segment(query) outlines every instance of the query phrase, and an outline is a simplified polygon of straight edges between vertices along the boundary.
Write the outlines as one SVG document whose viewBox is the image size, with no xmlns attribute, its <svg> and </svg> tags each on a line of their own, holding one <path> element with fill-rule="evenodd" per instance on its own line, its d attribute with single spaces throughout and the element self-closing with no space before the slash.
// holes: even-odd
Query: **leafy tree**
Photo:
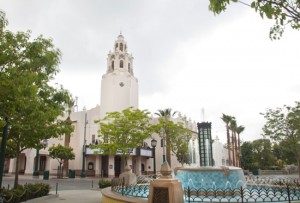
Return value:
<svg viewBox="0 0 300 203">
<path fill-rule="evenodd" d="M 249 4 L 242 1 L 234 0 L 210 0 L 209 10 L 210 10 L 215 14 L 219 14 L 225 11 L 227 7 L 230 3 L 238 2 L 244 5 L 246 5 L 254 9 L 259 13 L 262 18 L 265 16 L 269 19 L 275 19 L 275 24 L 270 30 L 270 39 L 278 39 L 281 37 L 286 25 L 290 25 L 291 28 L 298 30 L 300 29 L 300 0 L 254 0 Z"/>
<path fill-rule="evenodd" d="M 70 100 L 70 93 L 61 87 L 53 87 L 48 84 L 59 71 L 58 66 L 61 54 L 59 50 L 53 46 L 52 40 L 43 38 L 42 35 L 33 40 L 29 31 L 14 33 L 4 28 L 7 23 L 4 12 L 0 12 L 0 25 L 1 26 L 0 39 L 0 120 L 8 119 L 10 123 L 10 128 L 8 136 L 8 148 L 14 149 L 16 156 L 16 163 L 14 187 L 16 188 L 18 184 L 19 160 L 20 153 L 26 149 L 38 147 L 41 140 L 59 136 L 74 131 L 72 127 L 66 124 L 66 121 L 58 118 L 64 113 L 66 103 Z"/>
<path fill-rule="evenodd" d="M 241 165 L 243 169 L 253 171 L 251 170 L 258 169 L 254 167 L 254 156 L 252 142 L 248 141 L 246 142 L 244 142 L 241 146 L 241 155 L 242 153 L 241 160 Z"/>
<path fill-rule="evenodd" d="M 270 137 L 273 141 L 278 142 L 282 142 L 281 146 L 285 149 L 286 152 L 292 153 L 291 158 L 296 161 L 300 168 L 300 102 L 295 102 L 295 106 L 290 106 L 284 105 L 283 108 L 267 109 L 266 113 L 262 114 L 266 120 L 266 122 L 263 128 L 263 132 L 265 136 Z M 299 171 L 299 178 L 300 176 L 300 169 Z"/>
<path fill-rule="evenodd" d="M 72 127 L 72 121 L 70 117 L 71 113 L 72 113 L 72 109 L 74 105 L 74 102 L 76 102 L 72 99 L 70 99 L 67 104 L 67 119 L 65 121 L 67 126 L 68 125 L 71 129 Z M 71 137 L 71 131 L 69 131 L 66 135 L 65 133 L 64 146 L 69 146 Z M 66 175 L 68 174 L 69 168 L 69 164 L 68 159 L 65 159 L 64 162 L 64 170 Z"/>
<path fill-rule="evenodd" d="M 59 144 L 57 146 L 53 146 L 49 147 L 48 152 L 49 150 L 49 155 L 51 158 L 56 159 L 59 163 L 59 168 L 60 170 L 63 168 L 61 167 L 65 159 L 66 160 L 74 160 L 75 158 L 75 153 L 73 152 L 73 148 L 68 146 L 63 146 Z"/>
<path fill-rule="evenodd" d="M 157 120 L 160 122 L 152 127 L 154 128 L 156 133 L 158 133 L 161 138 L 165 137 L 166 141 L 166 145 L 169 150 L 176 155 L 177 159 L 182 165 L 186 163 L 186 164 L 190 164 L 188 148 L 189 141 L 191 138 L 191 131 L 185 127 L 184 122 L 184 120 L 181 121 L 176 123 L 171 120 L 161 117 Z"/>
<path fill-rule="evenodd" d="M 166 145 L 166 152 L 164 148 L 163 150 L 163 154 L 166 155 L 166 159 L 168 162 L 171 167 L 171 151 L 169 143 L 168 145 L 168 140 L 170 139 L 166 138 L 169 136 L 164 129 L 163 127 L 162 129 L 161 136 L 164 141 L 164 145 Z M 167 108 L 165 109 L 159 109 L 158 112 L 155 113 L 155 115 L 159 115 L 158 116 L 163 119 L 160 119 L 159 121 L 163 120 L 168 121 L 178 113 L 177 111 L 172 112 L 172 110 L 171 108 Z M 165 161 L 164 159 L 163 161 Z"/>
<path fill-rule="evenodd" d="M 100 125 L 99 134 L 100 140 L 99 145 L 93 146 L 96 148 L 100 148 L 104 154 L 109 154 L 114 155 L 120 153 L 123 158 L 125 158 L 125 164 L 127 164 L 126 158 L 130 155 L 131 150 L 139 146 L 142 146 L 145 139 L 150 138 L 152 133 L 152 128 L 150 122 L 151 118 L 147 116 L 151 113 L 146 110 L 133 109 L 133 107 L 129 107 L 121 112 L 111 112 L 107 113 L 103 120 L 97 121 Z"/>
<path fill-rule="evenodd" d="M 253 153 L 254 157 L 254 162 L 255 166 L 261 169 L 272 169 L 272 165 L 273 167 L 275 164 L 275 159 L 272 152 L 272 145 L 270 140 L 268 139 L 257 139 L 252 142 Z"/>
</svg>

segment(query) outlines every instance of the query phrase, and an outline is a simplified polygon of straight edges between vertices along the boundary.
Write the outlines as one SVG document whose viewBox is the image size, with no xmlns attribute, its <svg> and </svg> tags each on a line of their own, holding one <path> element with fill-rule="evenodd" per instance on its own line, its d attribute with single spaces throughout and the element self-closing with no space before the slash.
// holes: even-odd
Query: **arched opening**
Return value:
<svg viewBox="0 0 300 203">
<path fill-rule="evenodd" d="M 88 165 L 88 170 L 94 170 L 94 166 L 93 162 L 89 162 Z"/>
<path fill-rule="evenodd" d="M 118 43 L 116 43 L 115 46 L 115 51 L 118 47 Z"/>
<path fill-rule="evenodd" d="M 120 68 L 123 68 L 124 64 L 123 65 L 123 60 L 121 60 L 120 63 Z"/>
<path fill-rule="evenodd" d="M 114 70 L 114 62 L 113 60 L 111 64 L 112 70 Z"/>
<path fill-rule="evenodd" d="M 123 51 L 123 45 L 124 44 L 120 43 L 120 50 Z"/>
</svg>

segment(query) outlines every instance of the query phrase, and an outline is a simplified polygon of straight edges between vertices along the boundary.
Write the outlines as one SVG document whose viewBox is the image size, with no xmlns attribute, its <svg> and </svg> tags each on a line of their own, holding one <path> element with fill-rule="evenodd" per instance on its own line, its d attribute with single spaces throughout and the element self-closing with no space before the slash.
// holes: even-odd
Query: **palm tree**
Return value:
<svg viewBox="0 0 300 203">
<path fill-rule="evenodd" d="M 238 152 L 237 156 L 239 167 L 241 167 L 240 152 L 241 154 L 240 139 L 240 135 L 245 129 L 245 127 L 243 126 L 239 126 L 236 128 L 236 132 L 238 136 Z"/>
<path fill-rule="evenodd" d="M 232 117 L 232 120 L 230 122 L 229 127 L 232 133 L 232 140 L 231 138 L 232 144 L 232 152 L 233 166 L 237 166 L 236 155 L 237 148 L 236 133 L 237 123 L 234 117 Z"/>
<path fill-rule="evenodd" d="M 72 109 L 74 106 L 75 101 L 71 98 L 70 99 L 67 103 L 67 115 L 68 115 L 66 120 L 65 121 L 68 125 L 72 125 L 72 120 L 71 122 L 70 116 L 72 112 Z M 70 160 L 66 159 L 63 161 L 63 165 L 66 176 L 68 175 L 69 165 L 69 161 Z M 69 146 L 70 143 L 71 133 L 72 132 L 65 134 L 64 145 L 65 146 Z"/>
<path fill-rule="evenodd" d="M 229 163 L 227 164 L 231 165 L 232 164 L 231 155 L 231 151 L 230 153 L 231 149 L 230 138 L 229 128 L 229 124 L 232 119 L 232 117 L 223 113 L 222 117 L 221 118 L 226 125 L 227 139 L 228 156 L 228 161 Z"/>
<path fill-rule="evenodd" d="M 171 167 L 171 151 L 168 145 L 168 143 L 166 143 L 167 137 L 168 136 L 166 130 L 167 129 L 162 129 L 164 130 L 163 133 L 164 146 L 163 147 L 163 162 L 167 161 Z M 162 118 L 168 121 L 179 112 L 175 111 L 173 113 L 171 108 L 168 108 L 164 109 L 159 109 L 157 113 L 154 114 L 157 115 Z M 167 149 L 166 151 L 165 149 L 165 144 Z M 167 156 L 167 160 L 166 158 Z"/>
</svg>

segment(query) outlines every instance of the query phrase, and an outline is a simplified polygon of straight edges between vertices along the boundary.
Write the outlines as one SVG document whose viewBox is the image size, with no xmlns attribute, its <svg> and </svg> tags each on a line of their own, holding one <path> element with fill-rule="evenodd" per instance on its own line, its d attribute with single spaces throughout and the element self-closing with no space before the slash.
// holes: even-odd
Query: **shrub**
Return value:
<svg viewBox="0 0 300 203">
<path fill-rule="evenodd" d="M 98 184 L 99 186 L 99 188 L 104 188 L 112 186 L 111 185 L 111 181 L 105 180 L 99 180 Z"/>
<path fill-rule="evenodd" d="M 39 183 L 34 183 L 36 184 L 31 184 L 19 185 L 15 188 L 17 189 L 3 189 L 3 193 L 5 197 L 5 202 L 12 202 L 17 203 L 27 201 L 27 200 L 39 197 L 48 195 L 50 190 L 50 188 L 49 184 Z"/>
</svg>

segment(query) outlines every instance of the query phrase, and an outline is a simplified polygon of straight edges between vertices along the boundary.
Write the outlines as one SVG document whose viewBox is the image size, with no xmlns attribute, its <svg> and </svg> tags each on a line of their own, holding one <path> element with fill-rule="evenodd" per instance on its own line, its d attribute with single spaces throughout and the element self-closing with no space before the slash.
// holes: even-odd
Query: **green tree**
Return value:
<svg viewBox="0 0 300 203">
<path fill-rule="evenodd" d="M 41 140 L 59 136 L 73 131 L 73 128 L 66 124 L 65 120 L 59 119 L 64 112 L 66 103 L 70 100 L 70 93 L 61 87 L 53 87 L 48 84 L 59 71 L 58 66 L 61 54 L 59 50 L 53 46 L 52 40 L 43 38 L 42 35 L 33 40 L 29 31 L 14 33 L 4 28 L 7 23 L 5 18 L 5 14 L 1 11 L 0 24 L 2 27 L 0 34 L 0 120 L 9 119 L 10 127 L 8 138 L 12 142 L 8 142 L 8 147 L 14 150 L 16 155 L 16 164 L 14 186 L 16 188 L 18 184 L 19 160 L 19 156 L 25 149 L 38 147 Z"/>
<path fill-rule="evenodd" d="M 295 106 L 290 106 L 284 105 L 283 108 L 267 109 L 266 113 L 262 113 L 262 114 L 266 120 L 263 130 L 264 136 L 270 137 L 273 141 L 278 142 L 283 142 L 281 146 L 288 152 L 292 153 L 291 158 L 295 160 L 300 168 L 300 102 L 295 102 Z M 300 176 L 300 169 L 299 171 L 299 178 Z"/>
<path fill-rule="evenodd" d="M 240 158 L 241 152 L 241 144 L 240 135 L 245 129 L 245 127 L 243 126 L 237 126 L 236 131 L 236 132 L 238 136 L 238 143 L 237 148 L 238 146 L 237 154 L 238 166 L 241 167 L 241 162 Z"/>
<path fill-rule="evenodd" d="M 254 156 L 252 142 L 250 141 L 245 141 L 247 142 L 243 142 L 243 144 L 241 146 L 241 166 L 243 169 L 253 171 L 251 170 L 257 169 L 254 165 Z"/>
<path fill-rule="evenodd" d="M 270 140 L 268 139 L 257 139 L 252 142 L 253 151 L 254 157 L 254 165 L 259 168 L 265 170 L 271 169 L 273 168 L 271 167 L 275 165 L 275 158 L 272 151 L 272 145 Z"/>
<path fill-rule="evenodd" d="M 152 132 L 152 128 L 150 122 L 151 118 L 147 115 L 151 114 L 146 110 L 141 110 L 131 107 L 126 109 L 121 112 L 111 112 L 107 113 L 103 120 L 97 121 L 100 125 L 99 134 L 100 140 L 99 145 L 93 147 L 96 148 L 100 148 L 104 154 L 109 154 L 114 155 L 120 153 L 123 158 L 125 158 L 125 164 L 127 164 L 127 158 L 130 154 L 132 149 L 143 145 L 144 140 L 151 137 Z"/>
<path fill-rule="evenodd" d="M 236 153 L 237 149 L 236 134 L 237 123 L 234 117 L 232 117 L 229 124 L 229 128 L 231 131 L 231 144 L 232 154 L 233 166 L 237 166 Z"/>
<path fill-rule="evenodd" d="M 159 123 L 153 126 L 155 130 L 160 136 L 163 139 L 166 134 L 166 143 L 167 147 L 170 151 L 176 155 L 177 159 L 182 165 L 186 163 L 186 164 L 190 164 L 188 146 L 190 140 L 192 135 L 191 136 L 191 131 L 185 127 L 183 120 L 180 122 L 175 123 L 171 120 L 166 119 L 162 117 L 159 118 Z"/>
<path fill-rule="evenodd" d="M 167 137 L 169 136 L 164 127 L 163 125 L 161 129 L 162 131 L 158 134 L 160 134 L 162 139 L 163 139 L 164 143 L 165 146 L 166 144 L 166 151 L 163 147 L 163 155 L 165 155 L 168 162 L 171 167 L 171 151 L 169 143 L 168 145 L 168 140 L 171 140 Z M 162 119 L 159 119 L 159 122 L 164 120 L 167 121 L 168 121 L 178 113 L 179 112 L 175 111 L 173 112 L 171 108 L 167 108 L 165 109 L 159 109 L 158 112 L 155 113 L 155 115 L 157 115 Z M 165 161 L 164 159 L 163 161 Z"/>
<path fill-rule="evenodd" d="M 227 115 L 223 113 L 221 118 L 225 124 L 226 126 L 227 142 L 228 159 L 229 165 L 232 165 L 231 152 L 230 131 L 230 125 L 229 127 L 231 120 L 234 118 L 231 116 Z"/>
<path fill-rule="evenodd" d="M 54 159 L 56 159 L 59 163 L 59 170 L 62 170 L 62 165 L 65 159 L 66 160 L 74 160 L 75 158 L 75 153 L 73 152 L 73 148 L 68 146 L 63 146 L 59 144 L 58 145 L 49 147 L 48 152 L 49 150 L 49 156 Z M 63 173 L 58 173 L 61 174 Z"/>
<path fill-rule="evenodd" d="M 72 127 L 72 121 L 70 117 L 71 113 L 72 113 L 72 109 L 74 105 L 75 100 L 71 99 L 67 102 L 67 117 L 65 121 L 67 126 L 68 125 L 71 129 Z M 65 133 L 64 146 L 69 146 L 71 137 L 71 131 L 69 131 L 66 135 Z M 69 164 L 68 159 L 65 159 L 64 162 L 64 170 L 66 175 L 68 174 L 69 168 Z"/>
<path fill-rule="evenodd" d="M 235 3 L 237 2 L 255 9 L 255 11 L 259 13 L 262 18 L 265 16 L 269 19 L 275 20 L 275 25 L 271 27 L 270 32 L 270 39 L 278 39 L 281 37 L 286 25 L 290 25 L 291 28 L 298 30 L 300 29 L 300 0 L 252 0 L 250 4 L 246 3 L 242 1 L 234 0 L 210 0 L 209 10 L 210 10 L 215 14 L 219 14 L 225 11 L 227 7 L 230 3 Z"/>
</svg>

